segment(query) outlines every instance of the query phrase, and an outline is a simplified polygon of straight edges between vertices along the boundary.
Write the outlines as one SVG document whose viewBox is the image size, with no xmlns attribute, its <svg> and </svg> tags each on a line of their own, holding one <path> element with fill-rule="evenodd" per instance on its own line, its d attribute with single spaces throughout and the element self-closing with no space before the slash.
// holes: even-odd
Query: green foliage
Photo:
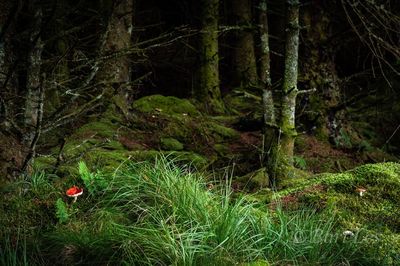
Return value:
<svg viewBox="0 0 400 266">
<path fill-rule="evenodd" d="M 27 254 L 26 239 L 20 239 L 19 234 L 15 242 L 8 236 L 0 240 L 0 265 L 7 266 L 28 266 L 29 264 L 28 258 Z"/>
<path fill-rule="evenodd" d="M 167 150 L 174 151 L 178 151 L 183 150 L 184 147 L 182 143 L 177 140 L 173 138 L 161 138 L 160 142 L 161 146 L 162 149 Z"/>
<path fill-rule="evenodd" d="M 297 184 L 293 187 L 287 189 L 276 194 L 275 198 L 295 197 L 299 208 L 304 208 L 304 206 L 326 212 L 338 214 L 338 227 L 356 232 L 360 232 L 359 236 L 365 239 L 359 243 L 361 249 L 365 251 L 361 259 L 364 264 L 375 265 L 395 265 L 399 258 L 400 250 L 400 219 L 397 215 L 400 211 L 400 163 L 380 163 L 363 165 L 347 172 L 335 174 L 322 174 Z M 363 187 L 367 190 L 362 197 L 355 191 L 357 187 Z"/>
<path fill-rule="evenodd" d="M 38 199 L 31 187 L 46 187 L 48 176 L 36 177 L 33 183 L 21 182 L 8 189 L 11 195 L 21 195 L 5 202 L 0 202 L 0 206 L 14 206 L 18 213 L 0 213 L 1 222 L 5 214 L 10 221 L 6 230 L 0 231 L 0 255 L 0 263 L 7 265 L 21 265 L 21 258 L 30 264 L 49 265 L 55 261 L 64 265 L 88 264 L 95 265 L 276 265 L 339 265 L 345 263 L 353 265 L 395 265 L 400 249 L 398 225 L 400 221 L 396 217 L 400 203 L 398 198 L 400 166 L 393 163 L 366 165 L 345 173 L 321 175 L 295 184 L 296 188 L 287 188 L 286 192 L 276 193 L 275 198 L 282 197 L 281 203 L 275 201 L 267 207 L 265 199 L 252 199 L 250 195 L 232 195 L 230 179 L 219 182 L 215 181 L 211 188 L 203 177 L 186 166 L 178 166 L 168 158 L 158 158 L 152 163 L 130 163 L 110 174 L 101 177 L 108 181 L 101 194 L 97 194 L 96 179 L 83 162 L 78 165 L 83 181 L 93 186 L 94 192 L 100 197 L 85 197 L 76 205 L 69 208 L 61 198 L 50 197 L 55 206 L 58 223 L 54 222 L 54 215 L 48 216 L 47 198 Z M 18 251 L 7 249 L 5 238 L 15 247 L 14 240 L 17 234 L 11 223 L 21 227 L 20 243 Z M 358 185 L 367 187 L 366 193 L 362 198 L 352 190 Z M 297 209 L 287 209 L 287 199 L 297 199 L 296 204 L 300 204 Z M 343 230 L 351 230 L 357 235 L 353 238 L 343 238 Z M 317 205 L 316 210 L 308 209 Z M 17 256 L 19 261 L 13 264 Z"/>
<path fill-rule="evenodd" d="M 335 144 L 337 147 L 341 147 L 350 148 L 353 146 L 352 140 L 350 135 L 347 131 L 342 128 L 339 131 L 339 135 L 335 140 Z"/>
<path fill-rule="evenodd" d="M 358 250 L 354 245 L 337 239 L 334 216 L 328 219 L 312 211 L 285 212 L 278 208 L 274 214 L 264 209 L 256 209 L 254 205 L 242 198 L 233 199 L 230 188 L 230 182 L 215 186 L 213 190 L 207 190 L 206 185 L 202 178 L 188 169 L 176 166 L 162 158 L 158 158 L 153 165 L 148 163 L 131 164 L 116 174 L 102 196 L 82 209 L 63 226 L 58 228 L 49 235 L 48 240 L 52 249 L 51 254 L 65 254 L 68 246 L 68 254 L 64 255 L 63 260 L 73 264 L 77 262 L 112 264 L 119 262 L 128 265 L 228 265 L 258 261 L 289 261 L 296 264 L 303 262 L 314 263 L 331 264 L 354 260 L 353 253 Z M 317 238 L 321 235 L 329 237 L 334 240 L 327 243 Z"/>
<path fill-rule="evenodd" d="M 108 138 L 112 139 L 117 130 L 119 128 L 110 121 L 106 119 L 101 119 L 100 121 L 96 121 L 88 123 L 79 128 L 75 133 L 75 137 L 82 136 L 87 138 L 96 136 L 97 137 L 101 137 Z"/>
<path fill-rule="evenodd" d="M 137 100 L 133 104 L 133 108 L 140 111 L 145 113 L 148 112 L 156 112 L 171 115 L 197 115 L 199 114 L 195 106 L 186 99 L 180 99 L 176 97 L 170 96 L 154 95 L 143 97 Z"/>
<path fill-rule="evenodd" d="M 92 173 L 88 168 L 85 163 L 81 161 L 78 165 L 79 165 L 79 172 L 80 176 L 84 183 L 89 193 L 93 195 L 95 193 L 101 191 L 105 188 L 106 188 L 108 184 L 106 180 L 102 174 L 98 171 L 97 173 Z"/>
<path fill-rule="evenodd" d="M 60 198 L 58 198 L 55 205 L 56 209 L 56 216 L 58 220 L 60 223 L 64 223 L 68 221 L 69 217 L 68 210 L 68 208 L 64 201 Z"/>
<path fill-rule="evenodd" d="M 303 157 L 299 156 L 294 156 L 293 158 L 295 167 L 299 168 L 303 170 L 305 170 L 307 166 L 306 160 Z"/>
<path fill-rule="evenodd" d="M 30 179 L 29 182 L 30 189 L 32 193 L 41 198 L 45 197 L 47 193 L 51 193 L 53 187 L 50 182 L 49 179 L 49 175 L 47 175 L 43 172 L 39 172 L 27 177 Z"/>
</svg>

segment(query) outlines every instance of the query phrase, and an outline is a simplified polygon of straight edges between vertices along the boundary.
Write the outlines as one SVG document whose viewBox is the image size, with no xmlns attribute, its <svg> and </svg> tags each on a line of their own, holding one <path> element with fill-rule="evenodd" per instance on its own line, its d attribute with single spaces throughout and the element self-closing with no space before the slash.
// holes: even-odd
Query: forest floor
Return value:
<svg viewBox="0 0 400 266">
<path fill-rule="evenodd" d="M 298 177 L 282 183 L 279 192 L 269 189 L 261 164 L 262 136 L 258 126 L 257 114 L 237 113 L 227 116 L 204 116 L 189 100 L 153 95 L 136 100 L 131 106 L 126 106 L 116 97 L 101 115 L 92 113 L 87 121 L 74 124 L 69 132 L 45 136 L 32 170 L 32 175 L 0 187 L 4 197 L 1 204 L 0 224 L 4 226 L 0 246 L 0 265 L 45 264 L 60 258 L 59 265 L 114 264 L 119 257 L 121 264 L 206 265 L 316 265 L 395 265 L 400 259 L 400 179 L 400 163 L 376 163 L 383 161 L 399 161 L 394 157 L 376 148 L 365 150 L 355 147 L 339 148 L 310 134 L 300 134 L 296 140 L 295 165 L 298 170 Z M 84 188 L 84 193 L 77 203 L 72 203 L 65 194 L 66 189 L 75 185 Z M 366 189 L 364 196 L 356 189 Z"/>
</svg>

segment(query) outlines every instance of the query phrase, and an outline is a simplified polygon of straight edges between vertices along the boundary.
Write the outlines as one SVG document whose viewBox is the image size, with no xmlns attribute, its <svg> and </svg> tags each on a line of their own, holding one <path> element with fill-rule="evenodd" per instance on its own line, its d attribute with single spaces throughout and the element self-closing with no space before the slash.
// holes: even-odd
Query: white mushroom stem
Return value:
<svg viewBox="0 0 400 266">
<path fill-rule="evenodd" d="M 72 203 L 75 203 L 77 200 L 78 196 L 73 196 L 74 199 Z"/>
</svg>

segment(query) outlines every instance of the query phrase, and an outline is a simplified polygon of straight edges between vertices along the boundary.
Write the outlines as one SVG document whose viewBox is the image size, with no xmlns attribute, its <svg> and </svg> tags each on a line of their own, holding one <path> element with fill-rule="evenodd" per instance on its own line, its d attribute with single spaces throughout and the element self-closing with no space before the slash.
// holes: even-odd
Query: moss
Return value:
<svg viewBox="0 0 400 266">
<path fill-rule="evenodd" d="M 117 108 L 116 104 L 110 104 L 102 115 L 104 121 L 108 121 L 114 124 L 117 123 L 122 123 L 124 122 L 124 118 L 123 117 L 119 112 L 118 107 Z"/>
<path fill-rule="evenodd" d="M 105 150 L 102 148 L 96 148 L 84 154 L 82 160 L 86 162 L 90 168 L 95 169 L 101 169 L 105 172 L 112 172 L 119 168 L 119 167 L 123 162 L 128 160 L 129 156 L 127 151 L 121 150 Z"/>
<path fill-rule="evenodd" d="M 253 193 L 246 194 L 243 196 L 245 201 L 250 203 L 258 207 L 262 207 L 261 208 L 265 207 L 265 204 L 269 203 L 271 200 L 274 193 L 270 188 L 262 188 Z"/>
<path fill-rule="evenodd" d="M 181 164 L 186 164 L 191 165 L 198 169 L 203 169 L 208 166 L 208 162 L 206 158 L 196 153 L 192 152 L 179 151 L 173 152 L 161 152 L 153 150 L 149 150 L 145 151 L 134 151 L 129 153 L 133 160 L 142 161 L 152 161 L 160 156 L 164 156 L 172 160 L 176 163 Z"/>
<path fill-rule="evenodd" d="M 114 95 L 112 99 L 112 101 L 117 110 L 115 110 L 115 111 L 119 110 L 127 119 L 130 115 L 130 112 L 129 107 L 126 101 L 123 96 L 119 95 Z"/>
<path fill-rule="evenodd" d="M 247 174 L 237 179 L 237 181 L 241 183 L 244 188 L 252 190 L 257 189 L 268 187 L 269 183 L 269 179 L 268 174 L 266 170 L 266 168 L 261 168 L 253 172 Z"/>
<path fill-rule="evenodd" d="M 222 157 L 226 157 L 230 155 L 230 150 L 228 146 L 223 144 L 216 144 L 214 145 L 214 149 L 218 154 L 218 155 Z"/>
<path fill-rule="evenodd" d="M 75 177 L 79 175 L 78 169 L 75 164 L 73 165 L 69 164 L 65 164 L 60 166 L 57 168 L 56 174 L 61 177 Z"/>
<path fill-rule="evenodd" d="M 304 151 L 309 148 L 308 144 L 307 143 L 307 139 L 305 135 L 300 135 L 296 137 L 295 142 L 295 146 L 296 150 L 300 152 L 303 151 Z"/>
<path fill-rule="evenodd" d="M 397 265 L 400 260 L 400 234 L 394 234 L 387 232 L 380 232 L 378 233 L 374 231 L 366 230 L 361 234 L 366 236 L 367 241 L 361 242 L 362 246 L 363 247 L 359 247 L 374 260 L 374 265 Z"/>
<path fill-rule="evenodd" d="M 144 113 L 151 113 L 155 112 L 163 114 L 172 115 L 186 115 L 195 116 L 199 114 L 196 108 L 190 101 L 185 99 L 180 99 L 172 96 L 153 95 L 149 96 L 143 97 L 133 102 L 132 107 L 137 110 Z"/>
<path fill-rule="evenodd" d="M 337 174 L 321 174 L 309 179 L 304 179 L 290 187 L 273 195 L 273 198 L 294 198 L 299 208 L 306 206 L 316 209 L 330 217 L 334 214 L 337 218 L 339 230 L 350 230 L 356 233 L 358 238 L 364 240 L 359 242 L 360 249 L 370 256 L 368 265 L 395 265 L 400 257 L 400 218 L 398 214 L 400 210 L 400 163 L 381 163 L 379 164 L 367 164 L 346 172 Z M 368 189 L 362 197 L 354 191 L 359 186 Z"/>
<path fill-rule="evenodd" d="M 239 264 L 242 266 L 268 266 L 270 265 L 268 261 L 262 260 L 258 260 L 256 261 L 247 263 Z"/>
<path fill-rule="evenodd" d="M 53 168 L 56 164 L 57 159 L 51 156 L 41 156 L 43 157 L 38 157 L 33 160 L 33 165 L 32 165 L 34 170 L 39 172 L 40 171 L 48 170 Z"/>
<path fill-rule="evenodd" d="M 350 229 L 358 227 L 379 232 L 387 230 L 393 233 L 400 233 L 400 219 L 397 214 L 400 210 L 400 164 L 396 163 L 380 163 L 378 164 L 367 164 L 346 172 L 337 174 L 323 174 L 315 176 L 310 179 L 305 179 L 298 183 L 279 192 L 274 196 L 280 198 L 290 195 L 297 197 L 300 203 L 315 208 L 322 209 L 329 206 L 339 215 L 342 226 Z M 354 191 L 358 187 L 365 187 L 367 191 L 362 198 Z"/>
<path fill-rule="evenodd" d="M 167 125 L 162 131 L 162 134 L 166 137 L 171 137 L 183 140 L 186 142 L 190 140 L 190 139 L 193 135 L 193 131 L 195 130 L 195 126 L 193 126 L 189 123 L 182 121 L 170 121 Z"/>
<path fill-rule="evenodd" d="M 172 151 L 178 151 L 183 150 L 184 147 L 182 143 L 177 140 L 173 138 L 161 138 L 160 143 L 162 149 Z"/>
<path fill-rule="evenodd" d="M 214 122 L 205 122 L 204 126 L 212 133 L 217 136 L 214 137 L 221 139 L 222 140 L 224 140 L 238 138 L 239 136 L 238 132 L 231 128 L 227 127 L 224 126 Z"/>
<path fill-rule="evenodd" d="M 176 162 L 192 165 L 199 170 L 204 169 L 208 166 L 208 160 L 204 157 L 196 153 L 192 152 L 176 152 L 174 153 L 163 153 L 167 156 L 172 156 Z"/>
<path fill-rule="evenodd" d="M 105 119 L 101 119 L 103 120 L 91 122 L 87 124 L 84 125 L 77 130 L 75 132 L 72 138 L 80 138 L 78 137 L 85 138 L 94 137 L 109 138 L 113 138 L 114 136 L 117 132 L 118 126 Z"/>
<path fill-rule="evenodd" d="M 261 107 L 262 106 L 261 101 L 261 97 L 258 96 L 250 93 L 245 90 L 238 88 L 240 89 L 235 89 L 224 97 L 224 101 L 226 104 L 227 108 L 231 113 L 236 114 L 241 114 L 255 111 L 255 103 L 257 103 L 256 108 L 259 107 L 257 111 L 260 113 L 262 112 Z"/>
<path fill-rule="evenodd" d="M 102 146 L 103 149 L 112 150 L 125 150 L 125 148 L 119 141 L 111 140 L 110 141 L 106 141 Z"/>
<path fill-rule="evenodd" d="M 63 151 L 63 156 L 67 161 L 74 158 L 78 157 L 85 153 L 95 146 L 101 144 L 102 142 L 101 140 L 95 139 L 90 138 L 81 140 L 77 139 L 76 138 L 75 140 L 73 136 L 71 138 L 67 140 L 64 146 Z M 55 153 L 59 152 L 58 151 L 58 147 L 54 152 Z"/>
</svg>

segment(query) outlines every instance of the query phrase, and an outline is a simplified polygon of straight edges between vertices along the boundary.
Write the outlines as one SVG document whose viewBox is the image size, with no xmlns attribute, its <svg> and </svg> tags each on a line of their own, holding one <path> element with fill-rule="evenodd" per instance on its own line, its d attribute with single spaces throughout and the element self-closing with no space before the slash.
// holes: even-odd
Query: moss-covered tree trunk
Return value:
<svg viewBox="0 0 400 266">
<path fill-rule="evenodd" d="M 298 92 L 297 86 L 298 70 L 299 29 L 299 4 L 298 0 L 287 0 L 287 11 L 286 18 L 287 22 L 285 54 L 285 65 L 283 81 L 281 93 L 280 111 L 278 124 L 279 128 L 277 141 L 272 148 L 271 159 L 272 166 L 270 169 L 270 173 L 273 180 L 279 181 L 279 179 L 287 178 L 293 176 L 293 159 L 294 143 L 296 135 L 295 122 L 295 117 L 296 99 Z"/>
<path fill-rule="evenodd" d="M 218 38 L 219 0 L 202 0 L 201 25 L 199 49 L 200 55 L 199 78 L 199 83 L 195 91 L 195 96 L 205 107 L 208 112 L 213 113 L 220 113 L 224 111 L 224 106 L 221 97 L 220 89 L 219 70 Z"/>
<path fill-rule="evenodd" d="M 304 47 L 302 64 L 300 74 L 307 89 L 315 88 L 318 92 L 308 97 L 308 102 L 310 110 L 305 117 L 306 121 L 316 129 L 313 132 L 319 140 L 329 141 L 333 144 L 338 145 L 342 145 L 341 134 L 342 125 L 345 120 L 345 113 L 343 108 L 340 108 L 342 100 L 341 82 L 336 69 L 335 54 L 337 51 L 337 42 L 333 41 L 335 33 L 332 29 L 332 15 L 337 13 L 324 12 L 324 7 L 320 4 L 307 6 L 302 13 L 301 17 L 304 24 Z"/>
<path fill-rule="evenodd" d="M 246 87 L 256 87 L 258 80 L 254 45 L 252 16 L 252 1 L 248 0 L 232 0 L 232 11 L 235 23 L 239 26 L 239 30 L 236 32 L 234 40 L 235 40 L 233 57 L 234 69 L 234 77 L 241 86 Z"/>
<path fill-rule="evenodd" d="M 263 164 L 267 167 L 268 174 L 271 175 L 274 165 L 272 159 L 273 159 L 278 135 L 273 94 L 272 87 L 271 76 L 269 36 L 269 31 L 267 9 L 267 4 L 266 0 L 259 0 L 259 13 L 258 20 L 259 26 L 260 46 L 259 69 L 260 85 L 262 86 L 263 122 L 263 136 L 262 159 Z M 270 179 L 270 175 L 266 178 Z"/>
<path fill-rule="evenodd" d="M 129 85 L 130 79 L 130 61 L 129 48 L 131 47 L 131 43 L 132 24 L 133 0 L 123 0 L 121 1 L 104 1 L 101 7 L 105 22 L 107 26 L 104 46 L 100 45 L 104 51 L 105 54 L 110 57 L 102 66 L 99 71 L 97 77 L 99 81 L 104 83 L 111 88 L 110 93 L 114 90 L 122 95 L 130 94 L 130 89 Z"/>
</svg>

